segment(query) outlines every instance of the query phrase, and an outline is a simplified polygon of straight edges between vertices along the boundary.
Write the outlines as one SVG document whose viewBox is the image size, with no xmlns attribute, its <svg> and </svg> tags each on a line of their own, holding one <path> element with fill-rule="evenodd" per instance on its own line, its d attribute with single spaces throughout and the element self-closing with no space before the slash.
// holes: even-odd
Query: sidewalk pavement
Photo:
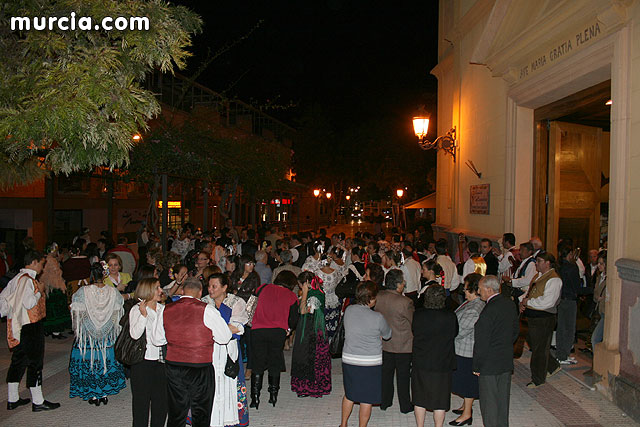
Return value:
<svg viewBox="0 0 640 427">
<path fill-rule="evenodd" d="M 514 426 L 638 426 L 635 422 L 598 392 L 589 390 L 570 377 L 571 367 L 565 367 L 563 372 L 549 379 L 546 385 L 532 390 L 525 388 L 530 376 L 528 366 L 530 353 L 525 349 L 521 358 L 515 361 L 515 369 L 511 391 L 510 424 Z M 43 386 L 45 398 L 51 401 L 61 403 L 61 409 L 33 414 L 28 404 L 10 412 L 6 410 L 7 391 L 6 386 L 0 387 L 0 426 L 55 427 L 72 426 L 111 427 L 130 426 L 132 422 L 130 387 L 111 397 L 107 406 L 96 407 L 76 398 L 70 400 L 68 365 L 72 339 L 55 340 L 47 336 Z M 299 398 L 290 390 L 289 373 L 283 373 L 278 402 L 275 408 L 268 404 L 266 383 L 262 392 L 264 397 L 259 410 L 250 409 L 250 425 L 263 427 L 336 426 L 340 423 L 341 401 L 343 394 L 341 362 L 337 358 L 333 363 L 333 390 L 331 394 L 322 398 Z M 400 414 L 396 400 L 393 406 L 385 411 L 374 408 L 369 425 L 373 427 L 392 427 L 415 426 L 414 414 Z M 0 349 L 1 375 L 5 377 L 10 361 L 10 353 L 4 343 Z M 479 403 L 474 402 L 474 426 L 482 425 Z M 6 327 L 4 323 L 0 325 L 0 339 L 6 343 Z M 357 425 L 357 405 L 350 419 L 350 426 Z M 456 396 L 452 396 L 452 409 L 460 406 L 462 400 Z M 31 397 L 22 380 L 20 397 Z M 457 417 L 451 412 L 447 412 L 446 424 Z M 291 351 L 285 351 L 287 367 L 290 366 Z M 432 419 L 428 415 L 426 425 L 433 425 Z"/>
</svg>

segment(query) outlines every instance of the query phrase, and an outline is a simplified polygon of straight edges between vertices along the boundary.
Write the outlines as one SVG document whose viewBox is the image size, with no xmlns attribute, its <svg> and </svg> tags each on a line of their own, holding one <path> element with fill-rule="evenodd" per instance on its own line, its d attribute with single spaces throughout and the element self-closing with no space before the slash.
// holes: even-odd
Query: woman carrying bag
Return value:
<svg viewBox="0 0 640 427">
<path fill-rule="evenodd" d="M 146 349 L 143 360 L 132 365 L 130 375 L 132 395 L 133 427 L 147 427 L 149 423 L 149 410 L 151 407 L 151 427 L 164 427 L 167 415 L 167 396 L 166 373 L 163 355 L 163 348 L 152 345 L 150 338 L 146 340 Z M 144 278 L 138 284 L 135 291 L 135 296 L 140 302 L 129 310 L 129 333 L 132 339 L 136 340 L 149 337 L 156 324 L 159 315 L 164 309 L 164 305 L 160 304 L 162 292 L 159 279 L 153 278 Z"/>
</svg>

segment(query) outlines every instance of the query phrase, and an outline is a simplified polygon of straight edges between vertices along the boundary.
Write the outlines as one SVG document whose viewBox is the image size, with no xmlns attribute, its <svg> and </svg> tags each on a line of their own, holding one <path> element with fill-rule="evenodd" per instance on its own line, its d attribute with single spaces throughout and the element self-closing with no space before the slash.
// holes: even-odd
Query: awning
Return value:
<svg viewBox="0 0 640 427">
<path fill-rule="evenodd" d="M 412 202 L 407 203 L 402 207 L 405 209 L 436 209 L 436 194 L 435 192 L 431 194 L 423 197 Z"/>
</svg>

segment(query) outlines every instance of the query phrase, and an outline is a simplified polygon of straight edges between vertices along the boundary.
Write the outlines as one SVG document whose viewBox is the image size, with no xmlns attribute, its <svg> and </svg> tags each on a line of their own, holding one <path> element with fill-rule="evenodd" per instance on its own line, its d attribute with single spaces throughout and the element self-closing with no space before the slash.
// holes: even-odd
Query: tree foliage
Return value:
<svg viewBox="0 0 640 427">
<path fill-rule="evenodd" d="M 205 126 L 203 117 L 194 116 L 182 125 L 171 123 L 159 123 L 145 138 L 144 142 L 136 145 L 131 153 L 131 163 L 128 169 L 130 179 L 152 183 L 157 174 L 164 173 L 183 179 L 196 179 L 211 183 L 234 184 L 240 185 L 243 189 L 258 196 L 267 195 L 282 182 L 289 167 L 290 154 L 288 149 L 278 142 L 243 132 L 235 132 L 221 125 L 210 123 Z"/>
<path fill-rule="evenodd" d="M 142 84 L 146 74 L 154 68 L 172 72 L 174 66 L 182 68 L 187 57 L 192 35 L 200 31 L 202 23 L 198 16 L 186 8 L 157 0 L 24 0 L 0 2 L 0 146 L 0 186 L 9 186 L 39 179 L 47 170 L 66 174 L 99 166 L 114 168 L 128 164 L 133 134 L 148 128 L 146 122 L 158 113 L 160 108 L 152 93 L 143 89 Z M 84 31 L 80 30 L 10 31 L 10 17 L 69 17 L 73 11 L 78 17 L 90 16 L 95 23 L 106 17 L 149 17 L 149 31 Z"/>
</svg>

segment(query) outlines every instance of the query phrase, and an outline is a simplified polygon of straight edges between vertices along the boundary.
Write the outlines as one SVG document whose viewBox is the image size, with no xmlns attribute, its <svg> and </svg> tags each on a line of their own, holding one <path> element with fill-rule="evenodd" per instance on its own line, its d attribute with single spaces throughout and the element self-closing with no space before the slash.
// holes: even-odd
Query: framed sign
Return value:
<svg viewBox="0 0 640 427">
<path fill-rule="evenodd" d="M 483 184 L 479 185 L 470 185 L 470 214 L 476 214 L 489 215 L 490 211 L 490 184 Z"/>
</svg>

